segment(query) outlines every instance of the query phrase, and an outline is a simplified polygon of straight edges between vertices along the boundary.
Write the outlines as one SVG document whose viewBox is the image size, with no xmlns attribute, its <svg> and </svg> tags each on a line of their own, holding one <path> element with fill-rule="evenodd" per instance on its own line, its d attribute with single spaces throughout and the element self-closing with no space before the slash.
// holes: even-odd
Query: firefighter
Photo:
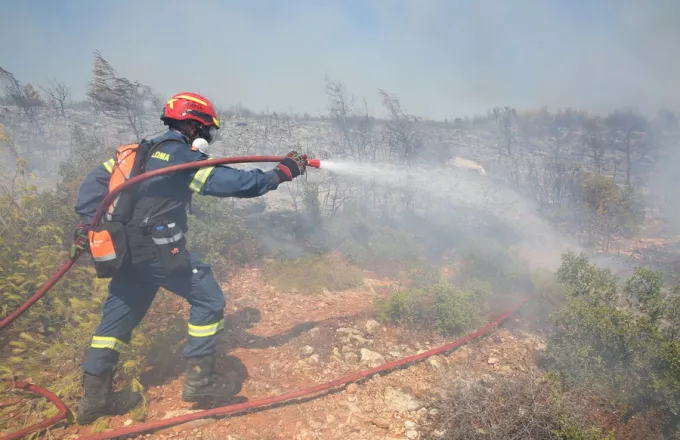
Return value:
<svg viewBox="0 0 680 440">
<path fill-rule="evenodd" d="M 89 424 L 104 415 L 118 415 L 126 413 L 141 401 L 141 395 L 133 391 L 112 393 L 112 381 L 119 354 L 127 348 L 133 331 L 145 315 L 160 286 L 186 299 L 190 305 L 188 336 L 183 353 L 188 363 L 182 397 L 184 401 L 193 402 L 208 398 L 227 402 L 240 392 L 240 385 L 215 373 L 216 336 L 223 330 L 225 298 L 208 265 L 174 243 L 168 258 L 172 259 L 179 255 L 184 263 L 169 267 L 154 232 L 171 227 L 177 237 L 187 233 L 187 209 L 192 193 L 220 197 L 250 198 L 260 196 L 305 173 L 307 156 L 292 151 L 273 169 L 265 172 L 259 169 L 241 170 L 225 166 L 208 167 L 172 173 L 145 180 L 135 188 L 130 220 L 124 225 L 129 247 L 129 259 L 111 278 L 100 324 L 96 330 L 83 365 L 83 394 L 78 406 L 77 417 L 79 424 Z M 179 93 L 171 98 L 162 110 L 161 119 L 168 128 L 167 132 L 150 140 L 151 152 L 146 158 L 146 171 L 183 163 L 208 159 L 207 155 L 191 144 L 195 139 L 204 139 L 211 144 L 220 125 L 216 112 L 208 99 L 194 93 Z M 115 161 L 111 159 L 91 171 L 80 186 L 75 209 L 82 222 L 76 230 L 72 253 L 88 249 L 88 226 L 109 189 L 109 182 Z"/>
</svg>

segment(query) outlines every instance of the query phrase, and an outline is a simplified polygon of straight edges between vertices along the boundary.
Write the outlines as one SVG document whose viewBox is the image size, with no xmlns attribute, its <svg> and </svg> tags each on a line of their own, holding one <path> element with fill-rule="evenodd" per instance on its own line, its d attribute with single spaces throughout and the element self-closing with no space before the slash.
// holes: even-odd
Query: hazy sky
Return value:
<svg viewBox="0 0 680 440">
<path fill-rule="evenodd" d="M 83 97 L 91 74 L 92 54 L 97 48 L 121 75 L 153 86 L 166 97 L 178 91 L 199 91 L 223 106 L 239 102 L 255 110 L 326 112 L 325 74 L 342 81 L 353 94 L 366 97 L 375 116 L 382 112 L 376 91 L 379 87 L 397 95 L 406 110 L 422 116 L 444 119 L 484 111 L 495 105 L 511 105 L 518 108 L 575 106 L 595 111 L 607 111 L 616 106 L 635 105 L 648 112 L 663 105 L 680 111 L 680 0 L 411 0 L 284 0 L 276 1 L 186 0 L 0 0 L 0 64 L 23 82 L 45 83 L 49 77 L 71 84 L 75 97 Z"/>
</svg>

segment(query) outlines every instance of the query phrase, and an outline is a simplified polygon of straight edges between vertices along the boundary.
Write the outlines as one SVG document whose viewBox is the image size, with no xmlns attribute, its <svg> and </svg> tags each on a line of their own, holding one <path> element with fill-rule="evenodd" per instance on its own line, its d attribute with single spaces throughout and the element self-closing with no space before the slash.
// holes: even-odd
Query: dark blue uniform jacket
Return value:
<svg viewBox="0 0 680 440">
<path fill-rule="evenodd" d="M 242 170 L 224 166 L 213 166 L 194 170 L 180 171 L 152 178 L 141 183 L 134 190 L 138 200 L 150 199 L 161 200 L 158 219 L 176 222 L 187 230 L 187 206 L 193 193 L 221 197 L 232 197 L 247 198 L 260 196 L 277 187 L 279 182 L 274 171 L 250 170 Z M 154 143 L 167 140 L 157 148 L 148 160 L 145 170 L 150 171 L 168 166 L 209 159 L 207 155 L 191 146 L 183 135 L 173 130 L 153 139 Z M 89 224 L 93 218 L 99 205 L 108 192 L 108 187 L 114 160 L 111 159 L 89 172 L 80 187 L 75 208 L 76 213 L 80 215 L 82 221 Z M 132 218 L 131 223 L 142 222 L 150 219 Z"/>
</svg>

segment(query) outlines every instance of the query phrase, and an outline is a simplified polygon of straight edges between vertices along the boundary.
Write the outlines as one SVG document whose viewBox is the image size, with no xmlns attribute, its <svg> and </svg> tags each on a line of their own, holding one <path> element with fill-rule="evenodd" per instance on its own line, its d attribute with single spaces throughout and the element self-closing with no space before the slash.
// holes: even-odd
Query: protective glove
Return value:
<svg viewBox="0 0 680 440">
<path fill-rule="evenodd" d="M 280 182 L 289 181 L 296 177 L 305 173 L 307 164 L 307 154 L 300 155 L 295 151 L 290 151 L 285 157 L 274 169 L 278 177 Z"/>
<path fill-rule="evenodd" d="M 73 261 L 79 253 L 89 251 L 89 236 L 88 238 L 89 225 L 85 224 L 79 224 L 76 229 L 74 233 L 74 240 L 70 250 L 70 256 Z"/>
</svg>

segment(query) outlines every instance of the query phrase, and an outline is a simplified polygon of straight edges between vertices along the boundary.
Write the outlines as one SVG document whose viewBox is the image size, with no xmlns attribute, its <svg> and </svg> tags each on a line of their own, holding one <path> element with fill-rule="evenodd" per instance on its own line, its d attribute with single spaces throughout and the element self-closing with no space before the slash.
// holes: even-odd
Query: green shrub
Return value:
<svg viewBox="0 0 680 440">
<path fill-rule="evenodd" d="M 587 214 L 587 228 L 592 240 L 594 235 L 604 241 L 604 252 L 608 253 L 611 237 L 616 234 L 630 236 L 638 230 L 644 218 L 644 206 L 640 196 L 632 186 L 620 186 L 610 177 L 583 172 L 580 184 L 581 203 Z"/>
<path fill-rule="evenodd" d="M 67 400 L 74 397 L 79 390 L 79 364 L 99 320 L 101 303 L 106 294 L 105 284 L 95 278 L 93 268 L 86 263 L 76 265 L 52 290 L 0 334 L 0 346 L 7 347 L 6 357 L 0 372 L 0 378 L 7 379 L 15 377 L 28 378 L 48 388 Z M 61 229 L 46 221 L 41 206 L 36 202 L 39 198 L 29 186 L 18 185 L 20 195 L 5 193 L 0 196 L 0 211 L 6 227 L 0 237 L 0 300 L 3 317 L 20 305 L 68 259 L 61 239 L 62 233 Z M 37 401 L 36 406 L 30 410 L 45 411 L 45 417 L 55 410 L 46 401 Z M 17 411 L 16 407 L 10 406 L 0 411 Z M 0 420 L 10 420 L 1 415 Z"/>
<path fill-rule="evenodd" d="M 69 405 L 73 405 L 80 392 L 81 364 L 101 315 L 101 307 L 107 293 L 108 280 L 97 279 L 89 256 L 83 256 L 72 268 L 47 294 L 0 334 L 3 360 L 0 370 L 0 379 L 27 379 L 53 391 Z M 5 316 L 27 300 L 67 259 L 74 222 L 72 198 L 74 193 L 67 191 L 45 191 L 40 193 L 20 174 L 0 190 L 0 263 L 0 314 Z M 28 416 L 47 417 L 56 414 L 55 407 L 44 399 L 36 399 L 34 404 L 25 405 L 21 403 L 0 407 L 0 429 L 16 429 L 11 423 Z M 131 351 L 123 355 L 121 371 L 130 377 L 133 387 L 141 388 L 137 379 L 145 364 L 144 357 L 150 338 L 138 331 L 131 343 Z M 94 165 L 78 155 L 73 155 L 70 159 L 74 168 L 84 172 Z M 61 184 L 76 190 L 80 179 L 64 175 Z M 16 161 L 22 171 L 22 160 Z M 5 417 L 14 412 L 14 418 Z"/>
<path fill-rule="evenodd" d="M 308 294 L 320 293 L 325 289 L 331 291 L 342 291 L 363 285 L 363 270 L 347 263 L 344 259 L 336 255 L 329 254 L 327 255 L 314 255 L 296 259 L 286 259 L 265 261 L 263 273 L 264 280 L 283 292 L 296 292 Z"/>
<path fill-rule="evenodd" d="M 563 256 L 562 265 L 556 275 L 565 288 L 565 304 L 550 317 L 555 327 L 548 340 L 547 349 L 543 359 L 546 365 L 559 371 L 567 384 L 587 384 L 612 399 L 613 403 L 629 409 L 633 413 L 649 407 L 659 409 L 670 415 L 677 414 L 680 395 L 680 324 L 678 288 L 664 291 L 662 273 L 640 268 L 620 286 L 611 271 L 597 267 L 583 254 L 568 253 Z"/>
<path fill-rule="evenodd" d="M 234 214 L 230 206 L 224 201 L 213 197 L 199 196 L 194 196 L 191 206 L 193 214 L 189 215 L 189 232 L 187 240 L 189 249 L 207 263 L 212 265 L 217 277 L 226 275 L 228 269 L 233 266 L 251 262 L 259 255 L 259 246 L 253 233 L 247 229 L 242 220 Z"/>
<path fill-rule="evenodd" d="M 411 288 L 396 291 L 386 298 L 377 299 L 380 320 L 384 322 L 405 325 L 418 328 L 432 328 L 446 335 L 458 335 L 467 331 L 479 324 L 482 318 L 481 312 L 491 293 L 490 284 L 477 280 L 470 280 L 461 287 L 456 287 L 453 283 L 441 280 L 433 284 L 429 284 L 419 288 Z"/>
<path fill-rule="evenodd" d="M 535 296 L 533 300 L 529 305 L 528 310 L 523 309 L 520 313 L 525 313 L 530 314 L 531 319 L 535 319 L 540 323 L 546 325 L 550 324 L 549 318 L 550 314 L 564 306 L 566 302 L 565 297 L 565 289 L 564 285 L 560 283 L 556 274 L 547 270 L 537 270 L 532 274 L 531 279 Z"/>
<path fill-rule="evenodd" d="M 435 266 L 425 265 L 416 265 L 406 272 L 411 287 L 416 288 L 421 288 L 433 285 L 443 281 L 439 268 Z"/>
</svg>

